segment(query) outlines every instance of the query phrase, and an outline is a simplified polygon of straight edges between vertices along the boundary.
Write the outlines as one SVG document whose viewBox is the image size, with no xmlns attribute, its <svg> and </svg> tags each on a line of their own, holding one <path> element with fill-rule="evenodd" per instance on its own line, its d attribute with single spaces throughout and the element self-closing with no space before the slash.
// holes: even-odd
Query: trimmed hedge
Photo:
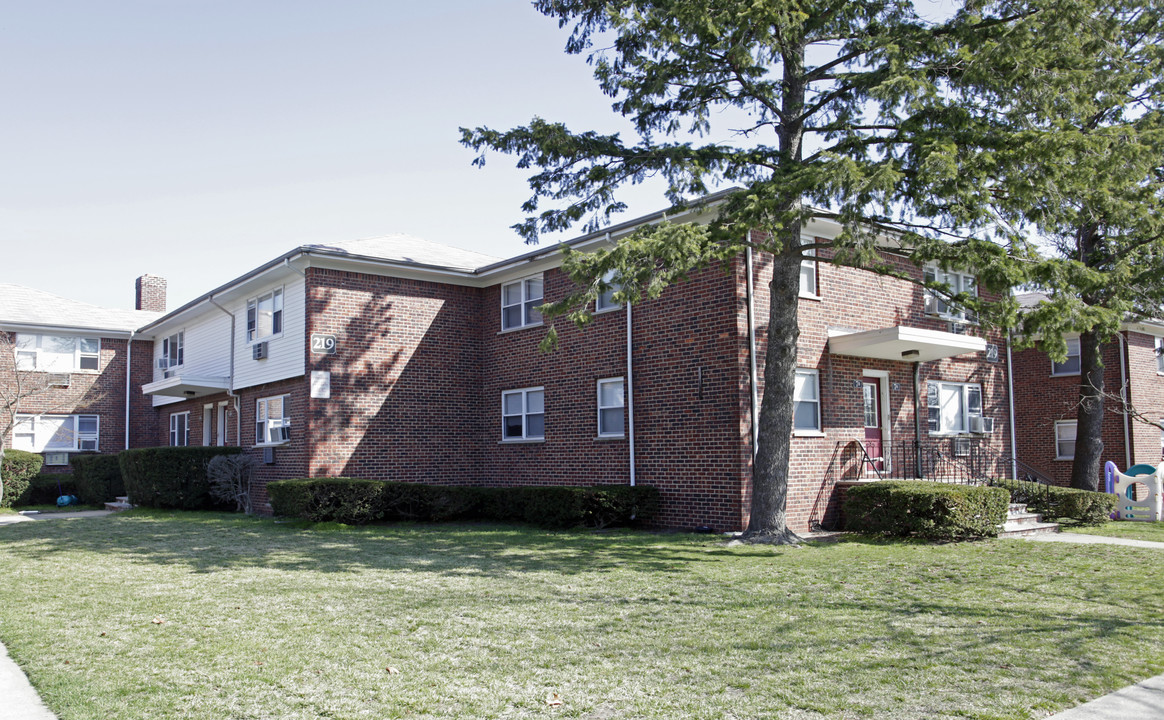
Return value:
<svg viewBox="0 0 1164 720">
<path fill-rule="evenodd" d="M 120 466 L 119 456 L 110 454 L 94 454 L 92 455 L 73 455 L 70 460 L 78 497 L 83 504 L 99 505 L 125 495 L 125 487 Z"/>
<path fill-rule="evenodd" d="M 1018 480 L 1001 479 L 993 481 L 993 485 L 1007 490 L 1010 494 L 1011 502 L 1027 504 L 1030 510 L 1041 513 L 1049 519 L 1066 518 L 1085 524 L 1098 524 L 1107 521 L 1118 505 L 1118 497 L 1113 494 L 1104 493 Z"/>
<path fill-rule="evenodd" d="M 859 532 L 903 536 L 915 536 L 935 540 L 962 540 L 996 536 L 1006 519 L 1009 494 L 1002 488 L 983 486 L 954 485 L 922 481 L 883 481 L 850 487 L 846 492 L 845 505 L 846 528 Z"/>
<path fill-rule="evenodd" d="M 30 483 L 21 497 L 17 499 L 16 505 L 55 505 L 58 497 L 62 495 L 77 495 L 77 490 L 73 475 L 68 473 L 40 473 L 32 478 Z"/>
<path fill-rule="evenodd" d="M 0 507 L 10 508 L 25 494 L 30 484 L 31 479 L 39 473 L 43 465 L 44 459 L 40 454 L 20 450 L 6 449 L 0 462 L 0 480 L 3 484 L 3 496 L 0 500 Z"/>
<path fill-rule="evenodd" d="M 627 525 L 653 517 L 658 511 L 659 499 L 657 489 L 647 486 L 634 487 L 609 485 L 582 487 L 565 486 L 494 488 L 459 486 L 439 486 L 349 478 L 313 478 L 269 482 L 266 488 L 275 514 L 317 522 L 332 521 L 350 524 L 362 524 L 379 520 L 447 521 L 452 520 L 489 520 L 505 522 L 522 521 L 548 528 L 583 526 L 599 528 L 611 525 Z"/>
<path fill-rule="evenodd" d="M 156 447 L 124 450 L 118 456 L 126 493 L 133 504 L 139 506 L 170 509 L 208 509 L 225 507 L 211 498 L 207 469 L 208 460 L 218 455 L 241 453 L 240 447 Z"/>
</svg>

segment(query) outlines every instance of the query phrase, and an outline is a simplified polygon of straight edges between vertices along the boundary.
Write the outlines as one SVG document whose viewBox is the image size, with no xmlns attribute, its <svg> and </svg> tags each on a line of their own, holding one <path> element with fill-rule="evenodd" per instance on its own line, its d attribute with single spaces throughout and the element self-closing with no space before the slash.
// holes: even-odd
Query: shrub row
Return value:
<svg viewBox="0 0 1164 720">
<path fill-rule="evenodd" d="M 1000 479 L 993 482 L 995 486 L 1007 490 L 1010 494 L 1011 502 L 1027 504 L 1029 509 L 1041 513 L 1049 519 L 1066 518 L 1085 524 L 1098 524 L 1107 520 L 1117 507 L 1118 497 L 1112 494 L 1055 486 L 1027 481 Z"/>
<path fill-rule="evenodd" d="M 914 536 L 935 540 L 961 540 L 996 536 L 1007 517 L 1008 493 L 1002 488 L 982 486 L 952 485 L 921 481 L 885 481 L 850 487 L 846 493 L 844 508 L 847 529 L 860 532 L 902 536 Z"/>
<path fill-rule="evenodd" d="M 210 485 L 207 474 L 207 463 L 217 455 L 241 453 L 240 447 L 155 447 L 125 450 L 118 455 L 126 493 L 134 505 L 171 509 L 207 509 L 223 507 L 210 496 Z"/>
<path fill-rule="evenodd" d="M 19 450 L 5 449 L 0 464 L 0 480 L 3 484 L 3 496 L 0 500 L 0 507 L 11 508 L 27 492 L 32 478 L 40 472 L 43 464 L 43 457 L 39 454 Z"/>
<path fill-rule="evenodd" d="M 106 454 L 93 454 L 91 455 L 73 455 L 70 460 L 76 489 L 75 493 L 84 504 L 99 505 L 126 494 L 118 455 Z"/>
<path fill-rule="evenodd" d="M 318 522 L 331 521 L 349 524 L 363 524 L 380 520 L 440 521 L 477 519 L 509 522 L 518 521 L 550 528 L 582 526 L 599 528 L 614 525 L 626 525 L 647 520 L 657 514 L 659 502 L 658 489 L 648 486 L 631 487 L 619 485 L 492 488 L 460 486 L 434 486 L 415 483 L 386 482 L 354 478 L 311 478 L 270 482 L 266 488 L 275 514 Z"/>
<path fill-rule="evenodd" d="M 40 473 L 32 478 L 22 495 L 16 499 L 15 504 L 20 506 L 31 505 L 55 505 L 58 497 L 62 495 L 76 495 L 77 493 L 73 475 L 68 473 Z"/>
</svg>

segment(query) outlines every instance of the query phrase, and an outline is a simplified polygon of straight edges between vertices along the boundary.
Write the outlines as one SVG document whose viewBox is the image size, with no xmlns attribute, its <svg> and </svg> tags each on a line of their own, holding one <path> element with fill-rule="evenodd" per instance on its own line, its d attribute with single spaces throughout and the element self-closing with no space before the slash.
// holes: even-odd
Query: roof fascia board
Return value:
<svg viewBox="0 0 1164 720">
<path fill-rule="evenodd" d="M 48 333 L 58 332 L 67 334 L 90 333 L 105 337 L 128 338 L 135 333 L 131 330 L 123 329 L 115 329 L 93 326 L 56 325 L 29 323 L 2 322 L 0 326 L 0 330 L 11 332 L 25 332 Z"/>
</svg>

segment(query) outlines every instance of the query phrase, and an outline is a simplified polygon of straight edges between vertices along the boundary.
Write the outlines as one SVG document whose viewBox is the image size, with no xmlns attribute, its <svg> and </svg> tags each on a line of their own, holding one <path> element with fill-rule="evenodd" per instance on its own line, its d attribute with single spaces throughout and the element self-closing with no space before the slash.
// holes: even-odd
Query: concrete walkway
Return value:
<svg viewBox="0 0 1164 720">
<path fill-rule="evenodd" d="M 46 520 L 55 520 L 96 517 L 103 517 L 111 514 L 115 511 L 103 510 L 86 510 L 82 511 L 58 512 L 44 512 L 28 514 L 10 513 L 0 514 L 0 525 Z"/>
<path fill-rule="evenodd" d="M 0 698 L 3 705 L 2 715 L 7 720 L 56 720 L 56 716 L 45 706 L 21 669 L 9 656 L 5 647 L 0 643 Z"/>
<path fill-rule="evenodd" d="M 1127 687 L 1072 709 L 1051 716 L 1046 720 L 1164 720 L 1164 675 L 1160 675 Z"/>
<path fill-rule="evenodd" d="M 1082 544 L 1095 544 L 1116 545 L 1164 550 L 1164 542 L 1150 541 L 1074 533 L 1050 533 L 1023 537 L 1017 539 L 1038 542 L 1048 542 Z"/>
</svg>

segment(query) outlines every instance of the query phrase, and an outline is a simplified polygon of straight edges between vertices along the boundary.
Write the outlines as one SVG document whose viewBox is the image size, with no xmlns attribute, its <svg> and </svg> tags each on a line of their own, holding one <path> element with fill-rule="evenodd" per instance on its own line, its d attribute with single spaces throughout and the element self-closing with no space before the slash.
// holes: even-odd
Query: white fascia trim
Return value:
<svg viewBox="0 0 1164 720">
<path fill-rule="evenodd" d="M 92 335 L 104 338 L 129 338 L 135 333 L 131 330 L 125 330 L 86 326 L 48 325 L 21 323 L 0 323 L 0 331 L 44 334 L 57 333 L 64 335 Z"/>
</svg>

